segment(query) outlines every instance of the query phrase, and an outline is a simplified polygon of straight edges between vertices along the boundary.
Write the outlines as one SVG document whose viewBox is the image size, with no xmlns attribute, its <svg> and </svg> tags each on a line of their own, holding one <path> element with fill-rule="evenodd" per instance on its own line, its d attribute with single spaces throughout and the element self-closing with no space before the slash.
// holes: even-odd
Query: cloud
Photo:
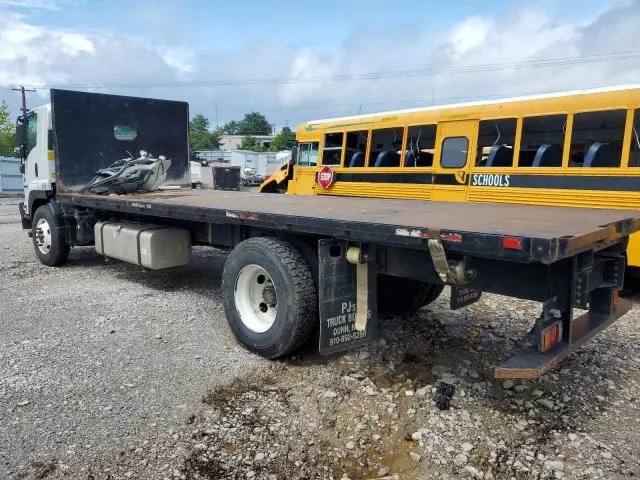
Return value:
<svg viewBox="0 0 640 480">
<path fill-rule="evenodd" d="M 73 3 L 75 3 L 74 0 L 0 0 L 0 8 L 5 7 L 10 7 L 31 10 L 43 10 L 58 11 L 64 6 Z"/>
<path fill-rule="evenodd" d="M 276 37 L 250 38 L 239 32 L 243 41 L 224 51 L 191 44 L 172 44 L 170 35 L 161 40 L 105 31 L 87 31 L 58 27 L 42 27 L 29 22 L 29 17 L 3 10 L 3 6 L 16 3 L 11 0 L 0 0 L 0 85 L 26 84 L 39 86 L 55 84 L 117 93 L 188 100 L 193 113 L 202 112 L 215 123 L 215 111 L 220 123 L 239 117 L 247 111 L 260 110 L 280 126 L 286 121 L 292 124 L 308 119 L 411 107 L 496 95 L 513 95 L 635 82 L 640 76 L 639 59 L 538 68 L 506 68 L 460 74 L 446 74 L 365 80 L 305 82 L 314 78 L 425 68 L 439 69 L 482 64 L 508 64 L 553 58 L 574 57 L 634 50 L 639 41 L 640 1 L 621 3 L 576 20 L 560 20 L 549 5 L 531 4 L 511 8 L 495 16 L 475 16 L 461 19 L 456 25 L 438 26 L 438 35 L 421 21 L 377 29 L 359 25 L 339 43 L 298 46 L 283 43 Z M 237 85 L 204 84 L 183 85 L 204 80 L 222 80 L 241 83 L 244 79 L 271 79 L 285 77 L 296 78 L 302 81 L 286 83 L 268 82 Z M 60 1 L 28 0 L 32 8 L 60 8 Z M 0 89 L 0 96 L 10 95 L 14 112 L 17 101 L 16 95 Z M 165 17 L 157 11 L 159 21 Z"/>
</svg>

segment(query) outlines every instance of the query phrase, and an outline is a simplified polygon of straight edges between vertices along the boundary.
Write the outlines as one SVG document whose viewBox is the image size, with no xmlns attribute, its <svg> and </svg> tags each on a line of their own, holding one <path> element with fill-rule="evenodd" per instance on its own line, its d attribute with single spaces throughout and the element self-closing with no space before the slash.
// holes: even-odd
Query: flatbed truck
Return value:
<svg viewBox="0 0 640 480">
<path fill-rule="evenodd" d="M 64 265 L 73 246 L 94 245 L 99 253 L 153 270 L 187 264 L 192 245 L 203 245 L 229 251 L 222 274 L 222 293 L 226 319 L 239 342 L 252 351 L 272 359 L 290 354 L 317 335 L 321 354 L 330 354 L 366 344 L 376 337 L 378 313 L 410 313 L 435 300 L 447 285 L 451 288 L 451 308 L 462 308 L 478 300 L 482 291 L 541 302 L 541 313 L 529 334 L 531 347 L 494 369 L 496 378 L 537 378 L 629 310 L 629 303 L 617 296 L 624 280 L 625 250 L 629 235 L 640 230 L 640 211 L 319 196 L 274 195 L 266 193 L 189 190 L 187 133 L 188 105 L 179 102 L 53 90 L 51 105 L 31 112 L 18 120 L 18 135 L 24 147 L 25 201 L 19 205 L 23 227 L 29 231 L 37 257 L 46 266 Z M 144 192 L 118 185 L 111 193 L 93 189 L 95 171 L 103 171 L 121 151 L 141 147 L 171 160 L 163 190 Z"/>
</svg>

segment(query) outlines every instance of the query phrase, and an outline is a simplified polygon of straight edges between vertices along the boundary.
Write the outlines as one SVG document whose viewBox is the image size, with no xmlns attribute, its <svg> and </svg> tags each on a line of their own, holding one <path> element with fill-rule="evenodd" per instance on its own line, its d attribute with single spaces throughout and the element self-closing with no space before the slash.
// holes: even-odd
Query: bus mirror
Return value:
<svg viewBox="0 0 640 480">
<path fill-rule="evenodd" d="M 292 165 L 295 165 L 297 161 L 298 152 L 298 148 L 296 144 L 292 147 L 291 154 L 291 159 L 289 163 Z"/>
<path fill-rule="evenodd" d="M 25 164 L 24 160 L 21 160 L 19 170 L 21 174 L 24 174 L 25 172 Z"/>
</svg>

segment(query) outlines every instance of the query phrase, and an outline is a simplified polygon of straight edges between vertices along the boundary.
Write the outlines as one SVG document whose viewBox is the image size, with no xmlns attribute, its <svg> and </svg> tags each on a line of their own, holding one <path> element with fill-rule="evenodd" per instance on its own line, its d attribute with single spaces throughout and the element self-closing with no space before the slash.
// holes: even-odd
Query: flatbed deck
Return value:
<svg viewBox="0 0 640 480">
<path fill-rule="evenodd" d="M 371 241 L 394 245 L 425 247 L 427 237 L 436 235 L 448 250 L 480 255 L 518 257 L 524 260 L 551 263 L 597 245 L 604 247 L 626 235 L 640 230 L 640 211 L 498 204 L 486 204 L 321 196 L 300 196 L 262 193 L 184 190 L 106 196 L 93 194 L 57 193 L 57 199 L 75 206 L 181 220 L 244 225 L 281 231 L 326 235 L 357 241 Z M 504 236 L 522 238 L 521 251 L 502 249 L 502 240 Z"/>
</svg>

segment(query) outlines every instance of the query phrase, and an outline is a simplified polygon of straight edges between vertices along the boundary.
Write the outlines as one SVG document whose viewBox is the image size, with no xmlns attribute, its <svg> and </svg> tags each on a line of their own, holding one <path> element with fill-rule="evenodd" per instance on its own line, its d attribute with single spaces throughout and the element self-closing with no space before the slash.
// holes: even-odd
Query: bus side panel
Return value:
<svg viewBox="0 0 640 480">
<path fill-rule="evenodd" d="M 640 233 L 635 233 L 629 236 L 629 243 L 627 249 L 627 265 L 631 267 L 640 267 Z"/>
</svg>

